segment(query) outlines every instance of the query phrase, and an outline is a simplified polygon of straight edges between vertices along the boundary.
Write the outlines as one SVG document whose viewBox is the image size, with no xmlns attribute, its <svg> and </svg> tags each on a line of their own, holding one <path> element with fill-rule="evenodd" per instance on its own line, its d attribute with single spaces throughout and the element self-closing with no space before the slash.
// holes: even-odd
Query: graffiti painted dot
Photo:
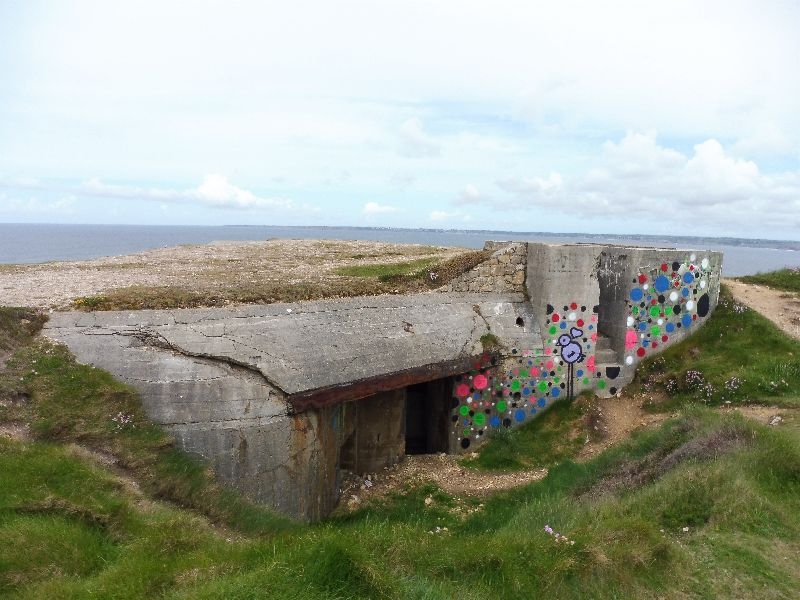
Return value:
<svg viewBox="0 0 800 600">
<path fill-rule="evenodd" d="M 632 365 L 634 361 L 634 360 L 633 356 L 627 356 L 625 360 L 626 365 Z"/>
<path fill-rule="evenodd" d="M 546 392 L 548 388 L 548 386 L 547 382 L 543 381 L 538 384 L 538 389 L 542 392 Z"/>
<path fill-rule="evenodd" d="M 455 392 L 457 396 L 461 397 L 465 397 L 469 395 L 470 393 L 470 387 L 467 385 L 462 383 L 462 384 L 457 385 L 456 388 Z"/>
<path fill-rule="evenodd" d="M 459 409 L 459 413 L 463 416 L 467 416 L 469 413 L 469 407 L 466 405 L 461 405 Z"/>
<path fill-rule="evenodd" d="M 641 348 L 637 349 L 637 355 L 640 357 L 644 357 L 646 353 L 645 349 L 644 348 Z"/>
<path fill-rule="evenodd" d="M 667 335 L 663 335 L 662 338 L 662 342 L 664 343 L 668 342 L 669 338 Z"/>
<path fill-rule="evenodd" d="M 672 291 L 671 293 L 670 291 L 669 297 L 670 301 L 674 302 L 678 300 L 679 296 L 678 292 L 676 291 Z"/>
<path fill-rule="evenodd" d="M 707 258 L 703 258 L 701 262 L 701 266 L 703 269 L 707 269 L 709 266 L 709 259 Z"/>
<path fill-rule="evenodd" d="M 710 299 L 708 294 L 703 294 L 699 299 L 697 303 L 697 312 L 698 316 L 703 317 L 707 316 L 709 312 L 710 308 Z"/>
<path fill-rule="evenodd" d="M 665 272 L 668 270 L 668 266 L 666 263 L 662 263 L 660 267 L 661 271 Z"/>
<path fill-rule="evenodd" d="M 643 274 L 639 274 L 638 277 L 638 283 L 643 284 L 647 281 L 647 276 Z"/>
<path fill-rule="evenodd" d="M 559 322 L 560 320 L 560 315 L 557 313 L 553 313 L 551 317 L 551 321 L 554 323 Z"/>
<path fill-rule="evenodd" d="M 682 288 L 681 293 L 684 298 L 688 297 L 690 294 L 690 290 L 687 288 Z"/>
<path fill-rule="evenodd" d="M 511 390 L 515 392 L 519 391 L 521 388 L 521 383 L 519 380 L 515 379 L 511 382 L 510 386 Z"/>
<path fill-rule="evenodd" d="M 692 319 L 691 315 L 687 314 L 685 314 L 682 318 L 681 324 L 682 322 L 683 327 L 690 327 L 692 323 Z"/>
<path fill-rule="evenodd" d="M 665 306 L 664 311 L 665 316 L 669 317 L 670 316 L 673 314 L 673 307 L 671 306 Z"/>
<path fill-rule="evenodd" d="M 650 316 L 653 318 L 657 318 L 660 314 L 660 308 L 656 306 L 652 306 L 649 311 Z"/>
<path fill-rule="evenodd" d="M 570 307 L 572 310 L 576 310 L 578 307 L 577 303 L 576 302 L 572 302 L 570 305 Z"/>
<path fill-rule="evenodd" d="M 583 380 L 582 379 L 584 385 L 588 385 L 589 383 L 589 379 L 588 377 L 584 377 Z"/>
<path fill-rule="evenodd" d="M 486 415 L 483 413 L 479 413 L 474 416 L 473 420 L 474 424 L 480 427 L 484 426 L 486 422 Z"/>
<path fill-rule="evenodd" d="M 654 287 L 658 292 L 662 293 L 668 290 L 670 286 L 670 280 L 664 275 L 659 275 L 654 282 Z M 666 272 L 666 268 L 662 269 Z M 661 266 L 666 267 L 666 265 Z"/>
<path fill-rule="evenodd" d="M 660 331 L 660 327 L 656 326 L 653 326 L 651 329 L 651 334 L 652 336 L 656 336 L 660 335 L 661 329 Z"/>
<path fill-rule="evenodd" d="M 514 417 L 517 422 L 521 422 L 524 421 L 525 417 L 525 413 L 522 409 L 515 411 L 514 416 Z"/>
<path fill-rule="evenodd" d="M 606 384 L 605 380 L 601 379 L 597 381 L 597 388 L 601 390 L 605 389 L 606 385 Z"/>
<path fill-rule="evenodd" d="M 560 329 L 565 330 L 567 327 L 567 323 L 566 321 L 562 321 L 560 324 Z"/>
<path fill-rule="evenodd" d="M 683 278 L 684 283 L 689 284 L 691 284 L 694 280 L 694 276 L 692 272 L 688 271 L 684 273 Z"/>
<path fill-rule="evenodd" d="M 635 321 L 633 317 L 632 316 L 628 316 L 627 318 L 627 322 L 626 323 L 628 327 L 632 327 L 633 326 Z"/>
<path fill-rule="evenodd" d="M 485 375 L 481 374 L 477 374 L 473 379 L 473 384 L 476 389 L 481 390 L 485 389 L 488 385 L 488 381 Z"/>
<path fill-rule="evenodd" d="M 674 332 L 675 328 L 675 327 L 674 323 L 670 322 L 668 322 L 665 327 L 666 331 L 669 333 L 670 333 Z"/>
<path fill-rule="evenodd" d="M 497 416 L 495 415 L 490 418 L 490 425 L 493 427 L 499 427 L 501 424 L 501 419 Z"/>
<path fill-rule="evenodd" d="M 551 396 L 554 398 L 556 398 L 560 396 L 560 389 L 555 387 L 551 389 Z"/>
<path fill-rule="evenodd" d="M 506 402 L 501 400 L 497 402 L 496 407 L 497 412 L 505 412 L 507 408 L 507 404 Z"/>
<path fill-rule="evenodd" d="M 583 319 L 579 319 L 576 321 L 576 325 L 579 327 L 583 327 L 585 323 Z"/>
<path fill-rule="evenodd" d="M 685 306 L 688 311 L 689 309 L 689 311 L 693 310 L 695 306 L 695 302 L 692 300 L 688 300 L 690 301 L 687 301 Z"/>
<path fill-rule="evenodd" d="M 635 302 L 639 302 L 643 297 L 643 293 L 641 289 L 639 288 L 633 288 L 630 292 L 630 298 Z"/>
</svg>

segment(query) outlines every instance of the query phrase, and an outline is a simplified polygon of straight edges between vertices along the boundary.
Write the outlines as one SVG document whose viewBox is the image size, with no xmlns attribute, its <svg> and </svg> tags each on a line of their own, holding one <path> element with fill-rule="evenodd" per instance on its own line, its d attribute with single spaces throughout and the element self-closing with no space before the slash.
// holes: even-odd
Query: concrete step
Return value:
<svg viewBox="0 0 800 600">
<path fill-rule="evenodd" d="M 595 360 L 597 364 L 614 364 L 619 363 L 617 353 L 613 350 L 609 348 L 603 349 L 596 348 L 595 353 Z"/>
<path fill-rule="evenodd" d="M 596 350 L 601 350 L 610 349 L 611 347 L 610 339 L 603 335 L 598 335 L 596 340 L 595 345 Z"/>
</svg>

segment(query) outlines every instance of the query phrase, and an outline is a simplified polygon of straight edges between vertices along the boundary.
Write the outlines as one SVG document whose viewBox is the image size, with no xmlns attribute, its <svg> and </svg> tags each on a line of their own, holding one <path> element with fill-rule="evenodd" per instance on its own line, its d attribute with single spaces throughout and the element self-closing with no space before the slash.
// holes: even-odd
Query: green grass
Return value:
<svg viewBox="0 0 800 600">
<path fill-rule="evenodd" d="M 800 267 L 787 268 L 768 273 L 760 273 L 755 275 L 739 277 L 738 280 L 747 283 L 763 285 L 773 288 L 797 293 L 800 292 Z"/>
<path fill-rule="evenodd" d="M 355 277 L 374 277 L 381 281 L 391 281 L 405 277 L 418 278 L 425 277 L 430 269 L 439 262 L 434 258 L 427 258 L 395 263 L 384 263 L 361 265 L 355 265 L 339 267 L 333 271 L 339 275 Z"/>
<path fill-rule="evenodd" d="M 735 302 L 723 285 L 719 304 L 710 320 L 695 334 L 661 354 L 645 361 L 638 367 L 635 382 L 626 389 L 626 393 L 654 395 L 654 401 L 651 407 L 655 410 L 670 410 L 686 401 L 699 401 L 709 405 L 767 404 L 791 407 L 800 405 L 800 342 L 789 337 L 763 316 Z"/>
<path fill-rule="evenodd" d="M 411 484 L 403 492 L 316 525 L 289 523 L 216 486 L 202 467 L 178 451 L 142 414 L 135 393 L 100 371 L 77 365 L 66 352 L 32 338 L 36 328 L 20 322 L 28 313 L 9 313 L 0 310 L 0 339 L 14 352 L 0 386 L 5 393 L 0 420 L 29 422 L 33 439 L 18 441 L 0 437 L 0 596 L 12 598 L 257 598 L 526 599 L 538 597 L 573 598 L 795 598 L 800 581 L 800 423 L 795 418 L 776 428 L 710 408 L 687 393 L 673 408 L 676 415 L 657 428 L 643 429 L 586 464 L 570 460 L 596 416 L 588 397 L 556 405 L 529 426 L 492 439 L 475 462 L 480 467 L 551 465 L 546 479 L 481 500 L 466 501 L 476 511 L 467 516 L 455 507 L 463 504 L 430 484 Z M 704 342 L 692 337 L 676 355 L 648 368 L 647 379 L 654 387 L 670 369 L 701 368 L 711 382 L 741 367 L 728 364 L 743 343 L 764 339 L 780 362 L 798 356 L 796 345 L 749 312 L 738 313 L 732 305 L 721 309 L 697 335 L 711 336 Z M 117 455 L 123 472 L 116 473 L 74 452 L 74 443 Z M 749 377 L 767 375 L 770 361 L 750 358 L 744 363 Z M 774 389 L 760 399 L 794 405 L 793 394 Z M 112 418 L 122 410 L 136 427 L 120 426 Z M 717 348 L 720 333 L 731 342 L 731 353 Z M 138 481 L 143 492 L 137 495 L 120 477 Z M 545 531 L 545 525 L 567 538 L 564 542 Z"/>
</svg>

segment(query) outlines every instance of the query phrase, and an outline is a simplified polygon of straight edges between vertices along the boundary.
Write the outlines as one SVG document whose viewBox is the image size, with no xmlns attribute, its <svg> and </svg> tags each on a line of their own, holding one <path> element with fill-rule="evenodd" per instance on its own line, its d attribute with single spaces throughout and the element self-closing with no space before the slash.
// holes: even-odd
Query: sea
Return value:
<svg viewBox="0 0 800 600">
<path fill-rule="evenodd" d="M 597 243 L 702 250 L 719 250 L 724 252 L 723 275 L 730 277 L 766 272 L 782 268 L 800 266 L 800 241 L 703 237 L 500 231 L 307 226 L 174 226 L 33 224 L 0 224 L 0 264 L 22 264 L 82 260 L 133 253 L 158 248 L 190 244 L 204 244 L 214 241 L 255 241 L 273 239 L 316 239 L 373 241 L 473 248 L 481 248 L 486 240 L 504 240 L 567 243 Z"/>
</svg>

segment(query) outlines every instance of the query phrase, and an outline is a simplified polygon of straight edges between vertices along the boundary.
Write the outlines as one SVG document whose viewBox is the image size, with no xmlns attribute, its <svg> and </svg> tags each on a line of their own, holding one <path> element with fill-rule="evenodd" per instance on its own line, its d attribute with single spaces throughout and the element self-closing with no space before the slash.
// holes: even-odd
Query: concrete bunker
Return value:
<svg viewBox="0 0 800 600">
<path fill-rule="evenodd" d="M 494 429 L 522 425 L 556 402 L 588 389 L 602 396 L 613 396 L 632 378 L 636 363 L 694 332 L 716 306 L 722 257 L 717 252 L 579 244 L 569 245 L 489 242 L 492 257 L 436 292 L 217 309 L 53 314 L 44 334 L 67 345 L 80 361 L 102 367 L 139 390 L 147 414 L 170 431 L 181 447 L 207 460 L 219 478 L 254 499 L 293 517 L 309 520 L 323 518 L 337 505 L 342 469 L 364 474 L 377 471 L 411 453 L 472 451 Z"/>
</svg>

